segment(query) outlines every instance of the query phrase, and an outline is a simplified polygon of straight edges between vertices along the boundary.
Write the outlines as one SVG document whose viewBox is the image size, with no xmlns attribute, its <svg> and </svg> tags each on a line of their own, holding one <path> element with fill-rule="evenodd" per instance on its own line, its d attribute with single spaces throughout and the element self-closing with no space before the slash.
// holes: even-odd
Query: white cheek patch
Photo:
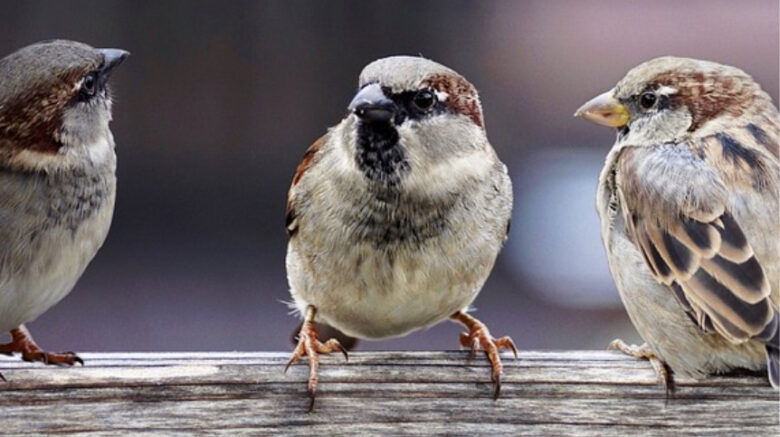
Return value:
<svg viewBox="0 0 780 437">
<path fill-rule="evenodd" d="M 491 171 L 494 164 L 494 159 L 489 150 L 485 148 L 455 157 L 443 160 L 428 167 L 427 171 L 416 171 L 409 174 L 405 184 L 408 190 L 424 192 L 431 194 L 438 194 L 455 190 L 466 180 L 473 179 L 483 179 Z"/>
<path fill-rule="evenodd" d="M 113 154 L 113 138 L 111 133 L 108 130 L 106 136 L 101 136 L 94 143 L 84 146 L 88 159 L 94 164 L 98 165 L 106 162 Z"/>
</svg>

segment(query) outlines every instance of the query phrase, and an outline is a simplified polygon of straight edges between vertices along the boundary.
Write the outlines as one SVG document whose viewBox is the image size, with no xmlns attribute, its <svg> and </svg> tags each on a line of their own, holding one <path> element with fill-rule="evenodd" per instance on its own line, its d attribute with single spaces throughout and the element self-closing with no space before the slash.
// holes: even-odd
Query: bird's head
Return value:
<svg viewBox="0 0 780 437">
<path fill-rule="evenodd" d="M 127 51 L 116 49 L 97 49 L 78 42 L 62 40 L 54 40 L 37 43 L 23 48 L 0 60 L 0 150 L 6 162 L 28 168 L 47 167 L 72 158 L 72 154 L 96 147 L 103 148 L 105 143 L 114 144 L 108 126 L 111 116 L 111 100 L 107 82 L 114 69 L 129 55 Z"/>
<path fill-rule="evenodd" d="M 405 175 L 484 146 L 487 142 L 480 100 L 476 90 L 465 78 L 449 68 L 422 57 L 396 56 L 377 60 L 366 66 L 360 75 L 358 91 L 348 106 L 349 113 L 345 121 L 353 140 L 348 142 L 354 154 L 357 165 L 368 179 L 391 185 L 398 184 Z"/>
<path fill-rule="evenodd" d="M 618 129 L 621 139 L 635 145 L 654 145 L 672 142 L 676 143 L 692 137 L 705 136 L 745 122 L 746 118 L 760 114 L 772 107 L 770 98 L 751 77 L 738 68 L 707 61 L 674 57 L 661 57 L 646 62 L 632 69 L 610 90 L 585 103 L 575 114 L 593 122 Z"/>
</svg>

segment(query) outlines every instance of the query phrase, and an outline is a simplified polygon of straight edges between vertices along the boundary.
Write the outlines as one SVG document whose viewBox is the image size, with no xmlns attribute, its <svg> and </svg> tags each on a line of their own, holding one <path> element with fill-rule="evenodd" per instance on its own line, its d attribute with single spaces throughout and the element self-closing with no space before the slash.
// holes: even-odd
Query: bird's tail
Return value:
<svg viewBox="0 0 780 437">
<path fill-rule="evenodd" d="M 774 319 L 767 328 L 768 334 L 764 338 L 771 336 L 772 337 L 765 341 L 766 347 L 767 365 L 768 379 L 773 388 L 780 389 L 780 316 L 777 310 L 775 310 Z"/>
<path fill-rule="evenodd" d="M 768 377 L 771 385 L 776 389 L 780 389 L 780 349 L 767 345 L 766 347 L 767 361 Z"/>
</svg>

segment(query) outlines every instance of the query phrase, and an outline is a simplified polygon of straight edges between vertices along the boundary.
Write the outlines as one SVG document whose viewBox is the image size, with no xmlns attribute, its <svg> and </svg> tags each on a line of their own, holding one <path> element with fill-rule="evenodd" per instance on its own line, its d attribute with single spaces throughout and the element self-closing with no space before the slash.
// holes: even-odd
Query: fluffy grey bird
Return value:
<svg viewBox="0 0 780 437">
<path fill-rule="evenodd" d="M 501 366 L 498 350 L 503 347 L 517 350 L 509 337 L 494 339 L 485 326 L 465 311 L 479 293 L 492 268 L 508 231 L 512 199 L 511 183 L 506 169 L 487 140 L 479 97 L 473 85 L 453 70 L 421 57 L 396 56 L 378 60 L 365 67 L 359 78 L 359 91 L 350 104 L 347 116 L 309 148 L 296 172 L 288 195 L 287 228 L 290 238 L 286 261 L 288 279 L 295 306 L 304 317 L 298 344 L 288 365 L 307 355 L 311 368 L 308 387 L 313 402 L 317 381 L 318 354 L 344 349 L 334 338 L 320 343 L 312 321 L 322 321 L 349 335 L 367 340 L 401 336 L 449 318 L 464 325 L 469 330 L 460 337 L 461 345 L 485 351 L 492 365 L 495 396 L 499 395 Z"/>
<path fill-rule="evenodd" d="M 0 60 L 0 332 L 10 331 L 12 342 L 0 345 L 0 354 L 20 353 L 24 360 L 69 365 L 83 361 L 73 352 L 56 353 L 46 352 L 37 346 L 24 324 L 37 318 L 69 293 L 106 238 L 113 214 L 116 182 L 114 140 L 110 131 L 111 102 L 106 83 L 111 73 L 127 56 L 128 52 L 116 49 L 96 49 L 78 42 L 55 40 L 35 44 L 21 49 Z"/>
<path fill-rule="evenodd" d="M 667 389 L 673 389 L 672 371 L 697 378 L 741 368 L 758 371 L 768 369 L 769 380 L 775 388 L 780 383 L 778 307 L 780 264 L 780 211 L 778 201 L 780 119 L 771 98 L 741 69 L 706 61 L 662 56 L 633 68 L 613 89 L 586 103 L 575 115 L 617 129 L 617 140 L 609 153 L 599 179 L 597 206 L 610 269 L 630 318 L 646 344 L 636 347 L 617 340 L 610 347 L 650 360 Z"/>
</svg>

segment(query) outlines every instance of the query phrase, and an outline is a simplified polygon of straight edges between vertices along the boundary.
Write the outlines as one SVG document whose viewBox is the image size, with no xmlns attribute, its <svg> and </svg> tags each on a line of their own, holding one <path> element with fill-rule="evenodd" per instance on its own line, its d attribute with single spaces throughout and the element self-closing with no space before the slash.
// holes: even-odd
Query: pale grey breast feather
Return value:
<svg viewBox="0 0 780 437">
<path fill-rule="evenodd" d="M 74 234 L 80 225 L 99 211 L 113 196 L 116 184 L 116 178 L 111 167 L 74 171 L 63 172 L 57 171 L 48 174 L 43 172 L 22 172 L 0 168 L 0 266 L 11 267 L 15 271 L 22 270 L 39 243 L 39 236 L 52 229 L 65 229 Z"/>
<path fill-rule="evenodd" d="M 685 142 L 681 144 L 669 144 L 653 147 L 626 147 L 622 150 L 618 165 L 617 182 L 630 204 L 629 209 L 639 212 L 647 212 L 661 219 L 675 217 L 681 212 L 688 214 L 694 213 L 707 213 L 717 216 L 722 213 L 723 205 L 728 203 L 729 192 L 720 177 L 716 169 L 705 160 L 695 154 Z"/>
<path fill-rule="evenodd" d="M 354 196 L 350 200 L 354 202 L 353 208 L 343 209 L 342 222 L 352 229 L 352 235 L 355 241 L 370 242 L 377 248 L 387 247 L 391 245 L 418 244 L 426 240 L 437 237 L 449 228 L 449 217 L 461 197 L 460 193 L 451 193 L 446 197 L 435 200 L 415 197 L 396 189 L 382 188 L 377 187 L 373 193 L 362 196 Z M 360 211 L 356 215 L 351 211 Z"/>
</svg>

